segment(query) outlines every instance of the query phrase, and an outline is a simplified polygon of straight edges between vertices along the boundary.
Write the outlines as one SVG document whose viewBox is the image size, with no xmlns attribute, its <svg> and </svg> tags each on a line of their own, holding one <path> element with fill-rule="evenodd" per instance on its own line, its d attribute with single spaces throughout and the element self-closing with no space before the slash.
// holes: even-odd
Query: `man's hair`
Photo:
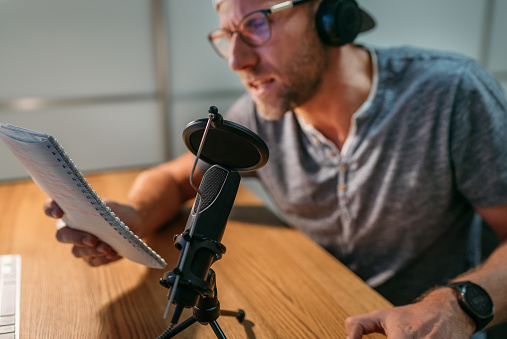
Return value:
<svg viewBox="0 0 507 339">
<path fill-rule="evenodd" d="M 219 5 L 223 0 L 212 0 L 213 8 L 214 6 L 215 10 L 217 9 Z"/>
</svg>

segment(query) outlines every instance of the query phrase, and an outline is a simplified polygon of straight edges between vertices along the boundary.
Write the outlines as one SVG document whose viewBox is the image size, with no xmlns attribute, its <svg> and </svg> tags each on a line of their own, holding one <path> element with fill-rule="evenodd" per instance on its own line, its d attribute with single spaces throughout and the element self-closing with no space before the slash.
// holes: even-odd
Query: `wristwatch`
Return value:
<svg viewBox="0 0 507 339">
<path fill-rule="evenodd" d="M 476 331 L 478 331 L 485 327 L 493 318 L 494 306 L 492 300 L 487 292 L 480 286 L 469 281 L 463 281 L 448 284 L 447 286 L 452 288 L 456 291 L 459 304 L 464 311 L 472 318 L 476 325 Z"/>
</svg>

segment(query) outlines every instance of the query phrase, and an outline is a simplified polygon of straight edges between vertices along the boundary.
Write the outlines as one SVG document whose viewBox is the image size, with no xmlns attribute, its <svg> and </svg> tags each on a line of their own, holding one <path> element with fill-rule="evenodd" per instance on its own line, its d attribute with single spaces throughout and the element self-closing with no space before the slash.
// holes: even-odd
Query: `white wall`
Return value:
<svg viewBox="0 0 507 339">
<path fill-rule="evenodd" d="M 172 134 L 176 139 L 172 146 L 173 154 L 180 154 L 186 151 L 184 144 L 180 142 L 182 132 L 187 123 L 198 118 L 206 118 L 209 107 L 213 105 L 219 107 L 219 112 L 223 113 L 242 92 L 243 88 L 237 77 L 228 67 L 226 61 L 218 57 L 209 44 L 206 35 L 213 29 L 217 27 L 218 20 L 210 0 L 193 0 L 175 1 L 166 2 L 167 6 L 169 52 L 168 57 L 170 69 L 169 79 L 172 92 L 172 97 L 170 129 Z"/>
<path fill-rule="evenodd" d="M 479 58 L 483 31 L 483 22 L 487 1 L 467 0 L 448 0 L 444 1 L 434 0 L 417 1 L 411 0 L 385 0 L 381 1 L 371 0 L 363 0 L 359 2 L 371 13 L 375 16 L 378 24 L 375 30 L 359 39 L 384 46 L 409 44 L 429 48 L 444 50 L 451 50 L 465 54 L 477 59 Z"/>
<path fill-rule="evenodd" d="M 383 46 L 402 45 L 408 44 L 422 47 L 459 52 L 477 60 L 498 78 L 507 92 L 507 20 L 507 1 L 501 0 L 448 0 L 444 1 L 434 0 L 417 1 L 413 0 L 360 0 L 360 3 L 374 15 L 378 22 L 378 27 L 371 33 L 366 34 L 359 40 Z"/>
<path fill-rule="evenodd" d="M 82 171 L 152 164 L 163 160 L 163 138 L 159 115 L 159 104 L 155 98 L 155 87 L 150 9 L 149 1 L 127 0 L 89 0 L 85 1 L 67 0 L 1 0 L 0 5 L 0 122 L 14 124 L 52 134 L 57 138 Z M 26 177 L 26 172 L 4 145 L 0 142 L 0 180 Z M 35 98 L 36 102 L 44 104 L 37 109 L 30 109 L 31 103 L 25 98 Z"/>
<path fill-rule="evenodd" d="M 87 96 L 154 91 L 152 66 L 151 37 L 149 7 L 147 2 L 132 0 L 85 1 L 59 0 L 25 0 L 23 1 L 0 1 L 0 29 L 1 53 L 0 72 L 2 76 L 0 83 L 0 100 L 29 95 L 47 97 Z"/>
<path fill-rule="evenodd" d="M 493 13 L 491 29 L 489 55 L 487 61 L 487 65 L 490 70 L 496 74 L 501 81 L 506 92 L 507 92 L 507 19 L 506 21 L 507 13 L 507 1 L 497 0 L 494 3 Z"/>
<path fill-rule="evenodd" d="M 186 151 L 180 137 L 184 126 L 193 119 L 206 117 L 209 106 L 216 105 L 223 113 L 244 90 L 234 73 L 228 69 L 227 62 L 215 55 L 206 38 L 207 34 L 219 24 L 210 0 L 84 0 L 0 0 L 0 122 L 7 122 L 51 133 L 60 141 L 82 171 L 94 171 L 120 167 L 143 166 L 164 161 L 165 129 L 171 137 L 170 149 L 174 155 Z M 358 41 L 381 46 L 410 45 L 461 52 L 476 59 L 499 78 L 507 90 L 507 0 L 358 0 L 376 18 L 378 25 L 374 31 L 360 36 Z M 165 126 L 156 95 L 157 90 L 154 69 L 150 6 L 156 1 L 164 1 L 166 19 L 168 80 L 170 89 L 169 124 Z M 26 97 L 49 99 L 86 99 L 78 104 L 67 104 L 39 110 L 21 110 L 7 104 Z M 0 180 L 18 178 L 26 175 L 4 145 L 0 144 Z"/>
</svg>

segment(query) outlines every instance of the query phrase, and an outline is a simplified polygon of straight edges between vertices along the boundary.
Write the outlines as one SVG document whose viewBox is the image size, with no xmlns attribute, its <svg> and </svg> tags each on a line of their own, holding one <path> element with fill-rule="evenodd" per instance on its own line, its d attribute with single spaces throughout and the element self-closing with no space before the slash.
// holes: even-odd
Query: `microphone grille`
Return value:
<svg viewBox="0 0 507 339">
<path fill-rule="evenodd" d="M 218 195 L 226 179 L 229 172 L 225 169 L 221 167 L 214 166 L 209 169 L 206 172 L 199 187 L 201 194 L 198 194 L 194 203 L 193 210 L 193 214 L 197 213 L 197 209 L 199 205 L 200 200 L 202 197 L 201 211 L 202 211 L 209 207 Z"/>
</svg>

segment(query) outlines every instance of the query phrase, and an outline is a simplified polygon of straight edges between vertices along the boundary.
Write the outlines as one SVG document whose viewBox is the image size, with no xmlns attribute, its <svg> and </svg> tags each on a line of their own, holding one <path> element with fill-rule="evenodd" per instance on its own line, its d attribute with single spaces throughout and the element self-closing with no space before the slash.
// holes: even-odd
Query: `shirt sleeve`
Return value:
<svg viewBox="0 0 507 339">
<path fill-rule="evenodd" d="M 505 94 L 496 79 L 474 61 L 470 60 L 464 68 L 457 88 L 454 107 L 451 117 L 450 134 L 451 160 L 455 175 L 456 184 L 459 190 L 471 204 L 477 207 L 490 207 L 502 205 L 507 203 L 507 102 Z"/>
</svg>

